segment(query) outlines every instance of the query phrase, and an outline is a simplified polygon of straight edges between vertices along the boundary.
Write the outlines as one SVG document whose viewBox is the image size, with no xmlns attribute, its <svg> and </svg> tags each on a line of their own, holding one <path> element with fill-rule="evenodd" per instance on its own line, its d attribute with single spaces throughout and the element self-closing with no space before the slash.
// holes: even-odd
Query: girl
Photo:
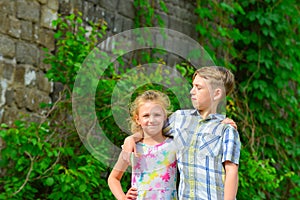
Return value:
<svg viewBox="0 0 300 200">
<path fill-rule="evenodd" d="M 108 179 L 108 183 L 111 190 L 114 195 L 118 200 L 135 199 L 159 200 L 162 199 L 168 200 L 177 199 L 176 184 L 176 175 L 177 171 L 176 164 L 176 146 L 174 143 L 172 138 L 163 135 L 162 129 L 168 114 L 168 109 L 170 106 L 170 101 L 167 95 L 157 91 L 149 90 L 137 97 L 132 104 L 130 111 L 131 111 L 131 129 L 132 133 L 141 133 L 143 136 L 141 140 L 136 144 L 138 156 L 132 156 L 131 159 L 132 170 L 131 187 L 125 194 L 122 189 L 120 181 L 124 172 L 130 164 L 123 159 L 125 151 L 121 152 L 118 160 Z"/>
</svg>

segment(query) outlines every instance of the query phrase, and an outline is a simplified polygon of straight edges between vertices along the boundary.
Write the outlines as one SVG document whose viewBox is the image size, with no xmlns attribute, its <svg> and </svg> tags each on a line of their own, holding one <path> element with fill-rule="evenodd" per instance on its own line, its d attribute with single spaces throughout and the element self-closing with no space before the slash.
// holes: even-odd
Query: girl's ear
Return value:
<svg viewBox="0 0 300 200">
<path fill-rule="evenodd" d="M 134 117 L 137 124 L 140 125 L 140 121 L 139 120 L 138 115 L 134 115 L 136 116 Z"/>
<path fill-rule="evenodd" d="M 215 100 L 220 100 L 222 98 L 223 94 L 222 95 L 223 91 L 219 88 L 217 88 L 216 90 L 215 88 L 213 99 L 213 100 L 217 101 Z"/>
</svg>

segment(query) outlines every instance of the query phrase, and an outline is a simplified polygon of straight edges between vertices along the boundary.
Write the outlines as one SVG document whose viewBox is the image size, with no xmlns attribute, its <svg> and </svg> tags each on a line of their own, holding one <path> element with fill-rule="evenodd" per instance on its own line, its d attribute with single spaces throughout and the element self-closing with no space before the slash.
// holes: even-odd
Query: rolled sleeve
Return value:
<svg viewBox="0 0 300 200">
<path fill-rule="evenodd" d="M 241 145 L 239 134 L 235 129 L 229 126 L 225 129 L 225 132 L 223 140 L 223 154 L 222 163 L 226 162 L 224 161 L 229 161 L 236 164 L 239 164 L 240 153 Z"/>
</svg>

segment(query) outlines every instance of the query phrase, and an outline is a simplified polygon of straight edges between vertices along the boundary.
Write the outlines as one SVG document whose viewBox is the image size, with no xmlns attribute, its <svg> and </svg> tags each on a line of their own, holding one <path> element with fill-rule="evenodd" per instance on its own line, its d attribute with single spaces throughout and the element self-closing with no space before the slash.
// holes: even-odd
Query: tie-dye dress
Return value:
<svg viewBox="0 0 300 200">
<path fill-rule="evenodd" d="M 163 142 L 154 146 L 150 146 L 143 143 L 137 143 L 137 147 L 138 157 L 132 156 L 132 187 L 137 188 L 138 192 L 138 200 L 172 200 L 177 199 L 176 183 L 176 177 L 177 171 L 176 164 L 176 146 L 172 138 L 168 138 Z"/>
</svg>

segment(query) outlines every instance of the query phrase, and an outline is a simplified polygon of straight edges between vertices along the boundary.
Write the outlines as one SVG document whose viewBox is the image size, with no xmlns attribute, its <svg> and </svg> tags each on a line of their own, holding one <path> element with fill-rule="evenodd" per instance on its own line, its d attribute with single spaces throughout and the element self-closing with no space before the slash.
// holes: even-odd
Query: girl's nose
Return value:
<svg viewBox="0 0 300 200">
<path fill-rule="evenodd" d="M 154 122 L 154 116 L 152 115 L 150 115 L 149 120 L 150 123 Z"/>
</svg>

